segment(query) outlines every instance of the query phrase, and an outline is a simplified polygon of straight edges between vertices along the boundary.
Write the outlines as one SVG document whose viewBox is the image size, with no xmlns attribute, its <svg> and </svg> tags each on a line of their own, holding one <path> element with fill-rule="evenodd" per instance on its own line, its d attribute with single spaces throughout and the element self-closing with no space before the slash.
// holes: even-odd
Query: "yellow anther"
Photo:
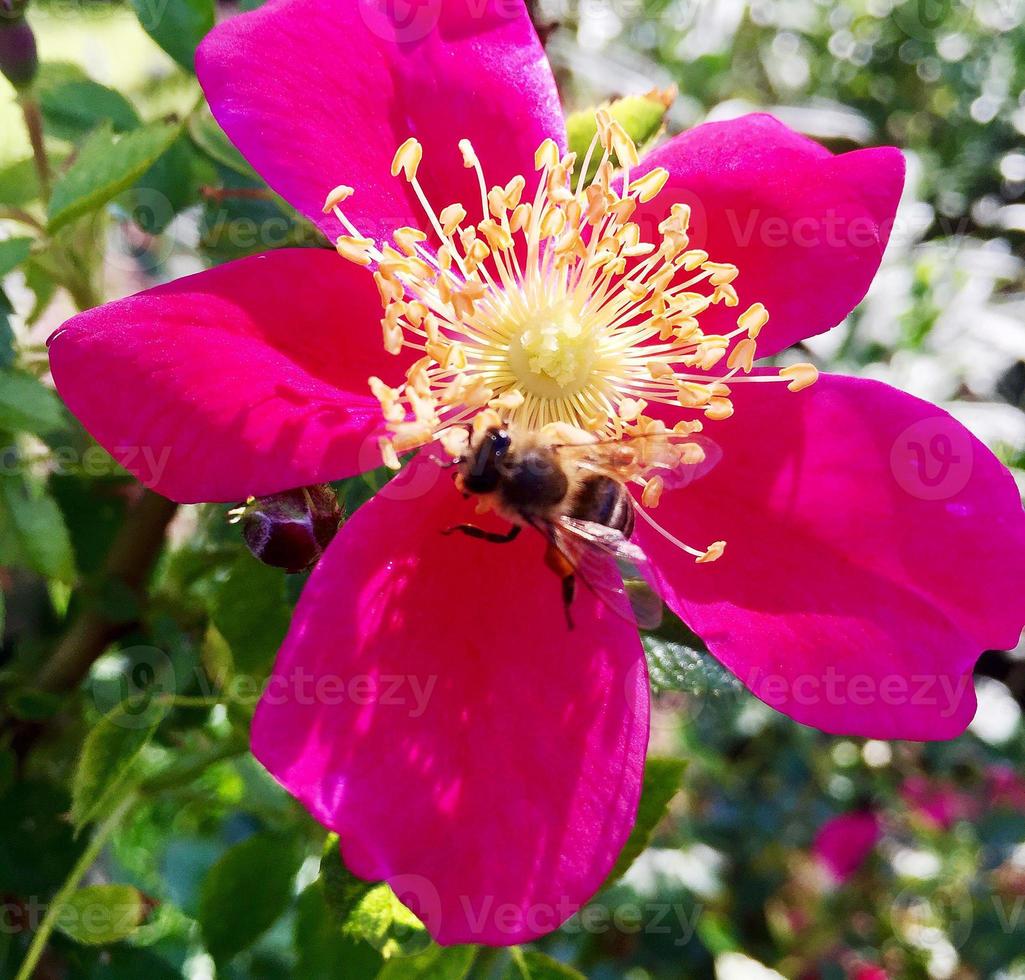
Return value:
<svg viewBox="0 0 1025 980">
<path fill-rule="evenodd" d="M 706 550 L 704 554 L 696 559 L 696 563 L 711 563 L 716 561 L 723 555 L 726 545 L 725 540 L 719 540 L 711 544 Z"/>
<path fill-rule="evenodd" d="M 474 149 L 470 141 L 464 138 L 458 141 L 458 147 L 462 156 L 464 167 L 468 169 L 472 169 L 476 167 L 479 162 Z"/>
<path fill-rule="evenodd" d="M 701 268 L 710 273 L 709 282 L 714 286 L 722 286 L 733 282 L 739 273 L 739 271 L 735 265 L 723 263 L 707 261 L 702 264 Z"/>
<path fill-rule="evenodd" d="M 732 403 L 728 398 L 720 397 L 713 397 L 705 409 L 704 413 L 707 418 L 717 421 L 725 420 L 734 414 L 734 407 Z"/>
<path fill-rule="evenodd" d="M 671 365 L 664 361 L 654 360 L 649 360 L 646 365 L 650 375 L 655 380 L 672 376 L 674 373 Z"/>
<path fill-rule="evenodd" d="M 693 271 L 707 261 L 709 256 L 706 251 L 699 249 L 695 249 L 684 252 L 677 259 L 677 264 L 682 266 L 686 271 Z"/>
<path fill-rule="evenodd" d="M 353 195 L 354 191 L 352 187 L 345 185 L 340 185 L 336 187 L 327 195 L 323 208 L 324 213 L 330 213 L 333 209 Z"/>
<path fill-rule="evenodd" d="M 660 501 L 664 487 L 664 481 L 662 477 L 656 475 L 648 479 L 641 494 L 641 502 L 644 506 L 652 509 L 657 507 Z"/>
<path fill-rule="evenodd" d="M 727 361 L 728 367 L 732 369 L 738 367 L 745 372 L 751 372 L 756 351 L 756 342 L 749 338 L 744 338 L 735 345 L 729 356 Z"/>
<path fill-rule="evenodd" d="M 659 194 L 668 180 L 670 174 L 664 168 L 656 167 L 641 177 L 633 181 L 630 186 L 630 191 L 635 194 L 642 203 L 647 203 Z"/>
<path fill-rule="evenodd" d="M 421 230 L 409 227 L 403 227 L 396 230 L 393 234 L 393 238 L 399 248 L 409 256 L 414 256 L 416 253 L 416 245 L 426 240 L 428 236 Z"/>
<path fill-rule="evenodd" d="M 438 218 L 445 236 L 450 236 L 454 234 L 459 226 L 466 217 L 467 213 L 464 207 L 458 203 L 454 203 L 442 209 Z"/>
<path fill-rule="evenodd" d="M 712 302 L 715 303 L 723 302 L 727 307 L 736 307 L 739 303 L 739 298 L 735 288 L 729 283 L 716 286 L 713 293 Z"/>
<path fill-rule="evenodd" d="M 535 169 L 540 170 L 547 168 L 552 168 L 558 165 L 560 157 L 559 149 L 557 145 L 551 138 L 544 140 L 535 153 Z"/>
<path fill-rule="evenodd" d="M 510 232 L 493 220 L 487 219 L 478 224 L 478 229 L 485 237 L 492 250 L 507 250 L 513 247 L 513 240 Z"/>
<path fill-rule="evenodd" d="M 559 235 L 565 226 L 566 222 L 566 218 L 564 213 L 561 209 L 555 208 L 550 208 L 543 216 L 540 223 L 540 234 L 542 238 L 554 238 Z"/>
<path fill-rule="evenodd" d="M 388 437 L 382 436 L 378 438 L 378 445 L 384 465 L 390 469 L 397 470 L 401 469 L 401 464 L 395 449 L 391 441 Z"/>
<path fill-rule="evenodd" d="M 372 262 L 371 250 L 375 247 L 372 239 L 352 236 L 340 236 L 336 242 L 336 249 L 339 255 L 354 264 L 366 266 Z"/>
<path fill-rule="evenodd" d="M 817 381 L 819 374 L 818 369 L 810 363 L 798 363 L 782 368 L 779 372 L 779 377 L 790 380 L 787 386 L 790 391 L 800 391 L 812 385 Z"/>
<path fill-rule="evenodd" d="M 636 399 L 627 398 L 622 400 L 617 407 L 617 414 L 621 421 L 626 422 L 633 422 L 640 416 L 647 404 L 645 401 Z"/>
<path fill-rule="evenodd" d="M 458 458 L 467 450 L 469 442 L 469 434 L 466 429 L 461 426 L 455 426 L 444 430 L 439 435 L 439 440 L 445 452 L 452 458 Z"/>
<path fill-rule="evenodd" d="M 396 177 L 400 172 L 404 173 L 406 180 L 410 182 L 414 180 L 422 157 L 422 146 L 415 138 L 411 137 L 402 143 L 396 152 L 391 165 L 391 176 Z"/>
<path fill-rule="evenodd" d="M 515 209 L 509 219 L 511 232 L 515 233 L 519 232 L 528 227 L 530 223 L 532 214 L 532 206 L 528 203 L 520 203 Z"/>
<path fill-rule="evenodd" d="M 737 325 L 748 333 L 749 338 L 753 340 L 757 338 L 761 330 L 768 321 L 769 317 L 768 311 L 762 303 L 755 303 L 737 318 Z"/>
<path fill-rule="evenodd" d="M 613 119 L 609 128 L 610 137 L 615 154 L 621 166 L 631 168 L 639 164 L 639 155 L 635 144 L 618 121 Z"/>
<path fill-rule="evenodd" d="M 693 382 L 681 382 L 678 388 L 677 401 L 683 408 L 697 408 L 708 405 L 713 395 L 706 385 Z"/>
<path fill-rule="evenodd" d="M 489 404 L 490 407 L 503 412 L 514 412 L 522 406 L 526 401 L 525 397 L 521 391 L 517 389 L 512 389 L 491 400 Z"/>
</svg>

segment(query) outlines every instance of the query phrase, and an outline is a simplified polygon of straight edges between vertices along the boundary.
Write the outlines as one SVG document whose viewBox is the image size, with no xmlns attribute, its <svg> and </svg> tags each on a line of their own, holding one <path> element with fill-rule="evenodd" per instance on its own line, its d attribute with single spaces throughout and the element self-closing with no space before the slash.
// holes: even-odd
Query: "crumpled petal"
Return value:
<svg viewBox="0 0 1025 980">
<path fill-rule="evenodd" d="M 574 603 L 575 630 L 565 628 L 558 581 L 543 565 L 544 540 L 530 529 L 511 544 L 494 544 L 440 531 L 464 520 L 501 530 L 501 521 L 478 517 L 434 461 L 420 457 L 351 518 L 332 544 L 306 586 L 253 724 L 252 750 L 269 771 L 324 824 L 340 833 L 346 865 L 365 879 L 386 879 L 439 941 L 508 944 L 526 941 L 554 928 L 597 891 L 618 855 L 635 819 L 648 733 L 648 679 L 636 628 L 613 615 L 584 588 Z"/>
<path fill-rule="evenodd" d="M 565 130 L 554 78 L 521 0 L 433 0 L 401 6 L 382 0 L 272 0 L 257 11 L 233 18 L 213 30 L 197 51 L 197 73 L 217 120 L 238 148 L 278 193 L 316 222 L 332 239 L 344 231 L 334 216 L 321 213 L 326 195 L 340 183 L 357 189 L 343 208 L 362 234 L 381 239 L 400 226 L 427 227 L 424 212 L 403 177 L 391 178 L 389 169 L 396 150 L 411 135 L 425 148 L 418 176 L 436 210 L 460 201 L 474 220 L 479 220 L 480 198 L 475 172 L 464 168 L 457 142 L 470 138 L 483 165 L 489 187 L 522 173 L 532 185 L 535 148 L 549 136 L 565 144 Z"/>
<path fill-rule="evenodd" d="M 404 362 L 382 350 L 379 297 L 371 277 L 330 250 L 290 249 L 239 260 L 79 314 L 60 327 L 49 340 L 49 356 L 54 381 L 66 404 L 103 447 L 150 488 L 179 502 L 234 501 L 352 475 L 381 465 L 376 438 L 383 430 L 380 408 L 366 384 L 371 374 L 396 382 Z"/>
<path fill-rule="evenodd" d="M 734 417 L 707 426 L 704 434 L 720 445 L 724 457 L 708 475 L 682 490 L 665 493 L 653 517 L 682 540 L 701 548 L 717 538 L 727 540 L 725 555 L 714 564 L 698 564 L 640 521 L 636 535 L 657 568 L 666 602 L 706 641 L 711 651 L 761 699 L 797 720 L 832 733 L 882 738 L 941 739 L 959 735 L 975 713 L 971 668 L 982 650 L 1015 646 L 1025 619 L 1025 520 L 1017 487 L 1004 465 L 942 409 L 875 381 L 823 375 L 814 387 L 794 394 L 778 383 L 733 384 Z"/>
<path fill-rule="evenodd" d="M 758 339 L 758 355 L 764 357 L 838 325 L 863 298 L 877 270 L 891 230 L 904 179 L 904 155 L 893 147 L 870 148 L 838 155 L 795 133 L 770 115 L 756 114 L 725 122 L 707 123 L 675 137 L 645 157 L 637 171 L 638 176 L 659 165 L 671 174 L 665 188 L 650 203 L 639 205 L 634 217 L 647 241 L 659 241 L 657 227 L 676 201 L 691 205 L 691 247 L 705 249 L 713 261 L 735 264 L 740 272 L 734 284 L 741 304 L 733 309 L 719 304 L 702 314 L 701 325 L 707 334 L 734 330 L 737 315 L 756 301 L 764 304 L 771 317 Z"/>
</svg>

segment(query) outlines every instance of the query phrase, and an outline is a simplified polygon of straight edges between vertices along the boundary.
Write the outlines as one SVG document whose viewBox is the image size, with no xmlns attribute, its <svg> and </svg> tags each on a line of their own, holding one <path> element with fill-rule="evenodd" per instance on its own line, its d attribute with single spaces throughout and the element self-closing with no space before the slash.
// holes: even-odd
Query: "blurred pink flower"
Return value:
<svg viewBox="0 0 1025 980">
<path fill-rule="evenodd" d="M 283 249 L 233 262 L 76 316 L 53 335 L 49 354 L 56 387 L 89 431 L 153 489 L 180 501 L 233 501 L 354 475 L 435 434 L 434 419 L 468 419 L 489 399 L 533 422 L 554 419 L 614 428 L 645 411 L 653 426 L 705 414 L 723 458 L 701 482 L 663 496 L 658 528 L 639 520 L 635 539 L 653 561 L 662 598 L 760 698 L 799 721 L 832 732 L 888 738 L 949 738 L 964 730 L 975 709 L 970 670 L 980 650 L 1014 646 L 1025 618 L 1025 523 L 1015 482 L 992 454 L 940 409 L 875 381 L 829 376 L 794 394 L 750 359 L 773 354 L 839 323 L 863 297 L 882 257 L 903 183 L 903 157 L 892 147 L 833 154 L 764 114 L 700 126 L 653 151 L 619 185 L 605 174 L 573 203 L 562 111 L 545 56 L 521 3 L 446 0 L 399 24 L 383 0 L 273 0 L 216 28 L 197 53 L 197 72 L 218 122 L 273 188 L 339 243 L 339 251 Z M 499 549 L 438 531 L 474 515 L 423 453 L 343 527 L 308 582 L 252 729 L 255 755 L 323 823 L 339 832 L 347 865 L 364 878 L 388 880 L 442 942 L 520 943 L 555 927 L 598 890 L 634 824 L 648 734 L 648 689 L 639 634 L 584 589 L 575 604 L 576 631 L 566 632 L 557 591 L 540 566 L 545 542 L 531 534 Z M 582 305 L 556 315 L 537 299 L 601 274 L 605 285 L 573 294 Z M 527 318 L 503 348 L 494 312 L 511 308 Z M 723 561 L 693 561 L 712 537 L 730 541 Z M 606 121 L 602 138 L 628 164 L 632 147 Z M 584 206 L 616 233 L 600 240 L 583 228 Z M 535 237 L 521 253 L 506 241 L 512 222 Z M 794 390 L 808 386 L 815 371 L 803 366 L 785 374 Z M 737 320 L 736 273 L 745 296 L 757 301 Z M 623 324 L 602 321 L 608 295 Z M 544 286 L 521 307 L 526 281 Z"/>
<path fill-rule="evenodd" d="M 982 800 L 960 788 L 948 780 L 930 778 L 920 774 L 906 778 L 900 788 L 900 795 L 907 807 L 923 822 L 940 830 L 949 831 L 960 820 L 971 819 L 979 813 L 982 807 Z"/>
<path fill-rule="evenodd" d="M 862 809 L 839 815 L 828 820 L 818 831 L 812 845 L 812 853 L 836 884 L 842 884 L 851 878 L 869 856 L 881 837 L 882 829 L 878 815 L 872 809 Z"/>
</svg>

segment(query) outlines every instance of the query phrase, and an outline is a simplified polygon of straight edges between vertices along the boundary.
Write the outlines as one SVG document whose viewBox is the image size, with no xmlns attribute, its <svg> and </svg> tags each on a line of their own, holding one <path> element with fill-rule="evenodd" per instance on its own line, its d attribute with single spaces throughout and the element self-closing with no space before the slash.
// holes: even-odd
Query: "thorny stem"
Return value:
<svg viewBox="0 0 1025 980">
<path fill-rule="evenodd" d="M 42 118 L 38 103 L 33 98 L 25 97 L 20 100 L 23 114 L 31 145 L 36 169 L 40 183 L 40 192 L 43 200 L 48 201 L 50 193 L 50 170 L 44 143 Z"/>
<path fill-rule="evenodd" d="M 149 490 L 145 490 L 128 514 L 109 552 L 99 580 L 120 580 L 134 592 L 139 592 L 162 546 L 166 530 L 177 509 L 177 505 Z M 91 666 L 103 653 L 109 644 L 125 628 L 125 624 L 114 622 L 98 609 L 89 607 L 86 595 L 78 598 L 87 600 L 38 676 L 38 686 L 44 690 L 56 692 L 71 689 L 83 679 Z"/>
<path fill-rule="evenodd" d="M 97 828 L 90 842 L 72 869 L 64 883 L 51 901 L 14 980 L 30 980 L 55 926 L 60 913 L 84 876 L 96 861 L 109 838 L 117 828 L 125 814 L 136 801 L 135 796 L 130 794 L 124 798 L 118 806 Z"/>
</svg>

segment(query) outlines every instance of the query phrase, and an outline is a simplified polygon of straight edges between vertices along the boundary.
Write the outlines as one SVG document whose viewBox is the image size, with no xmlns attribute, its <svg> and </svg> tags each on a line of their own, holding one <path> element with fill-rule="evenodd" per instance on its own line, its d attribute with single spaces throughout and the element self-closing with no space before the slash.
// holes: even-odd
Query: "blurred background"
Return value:
<svg viewBox="0 0 1025 980">
<path fill-rule="evenodd" d="M 1025 978 L 1025 650 L 983 655 L 976 680 L 981 709 L 967 734 L 954 742 L 926 745 L 832 738 L 798 726 L 748 696 L 677 622 L 644 639 L 658 696 L 640 825 L 613 880 L 584 913 L 529 950 L 438 949 L 385 886 L 360 885 L 340 864 L 334 842 L 274 784 L 247 752 L 248 720 L 304 579 L 256 561 L 224 506 L 177 507 L 142 489 L 83 433 L 49 388 L 44 338 L 71 313 L 210 264 L 288 244 L 318 244 L 316 233 L 264 187 L 209 117 L 191 69 L 195 44 L 215 20 L 257 3 L 212 7 L 212 0 L 140 0 L 119 4 L 69 0 L 0 1 L 0 454 L 0 620 L 0 977 L 137 978 L 587 977 L 600 978 Z M 887 142 L 907 151 L 910 178 L 884 265 L 866 301 L 845 323 L 800 353 L 832 371 L 875 377 L 948 407 L 1022 478 L 1025 465 L 1025 0 L 541 0 L 531 6 L 570 111 L 676 84 L 680 93 L 663 120 L 668 132 L 762 108 L 837 151 Z M 350 513 L 387 477 L 378 472 L 331 488 Z"/>
</svg>

